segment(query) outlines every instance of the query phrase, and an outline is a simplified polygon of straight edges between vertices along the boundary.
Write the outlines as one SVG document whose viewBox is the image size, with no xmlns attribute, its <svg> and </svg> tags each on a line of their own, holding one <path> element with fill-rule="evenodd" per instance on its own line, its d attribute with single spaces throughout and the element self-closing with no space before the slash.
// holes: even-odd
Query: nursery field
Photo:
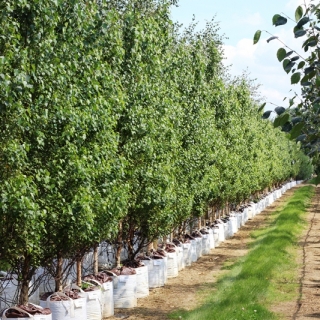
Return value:
<svg viewBox="0 0 320 320">
<path fill-rule="evenodd" d="M 319 296 L 319 265 L 320 247 L 317 240 L 320 226 L 319 203 L 320 189 L 316 187 L 316 193 L 307 209 L 307 213 L 303 213 L 303 204 L 312 193 L 312 187 L 290 189 L 279 199 L 261 213 L 248 222 L 233 238 L 227 240 L 211 251 L 209 255 L 201 257 L 196 263 L 180 272 L 178 277 L 169 280 L 165 287 L 151 290 L 149 297 L 138 300 L 138 307 L 130 310 L 117 309 L 112 319 L 199 319 L 314 319 L 320 317 Z M 280 265 L 262 270 L 252 270 L 253 277 L 257 276 L 256 271 L 263 277 L 267 274 L 272 275 L 269 279 L 257 279 L 262 285 L 261 292 L 257 286 L 255 293 L 250 286 L 250 272 L 241 297 L 232 292 L 232 287 L 239 288 L 237 278 L 245 268 L 250 267 L 250 259 L 258 259 L 252 251 L 259 255 L 259 250 L 266 250 L 265 246 L 272 246 L 273 242 L 266 238 L 267 234 L 272 236 L 282 232 L 289 242 L 281 251 L 277 246 L 280 240 L 275 240 L 275 247 L 267 250 L 279 250 L 279 255 L 275 254 Z M 290 211 L 300 211 L 295 218 L 291 217 L 290 223 L 285 223 L 293 232 L 288 232 L 283 224 Z M 225 313 L 218 314 L 216 309 L 226 309 Z M 252 299 L 252 303 L 248 303 L 247 298 Z"/>
</svg>

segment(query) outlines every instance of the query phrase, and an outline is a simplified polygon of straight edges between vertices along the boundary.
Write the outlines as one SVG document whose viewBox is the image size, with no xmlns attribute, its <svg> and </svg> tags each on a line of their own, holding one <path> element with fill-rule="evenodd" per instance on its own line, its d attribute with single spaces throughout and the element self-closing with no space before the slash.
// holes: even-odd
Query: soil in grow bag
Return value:
<svg viewBox="0 0 320 320">
<path fill-rule="evenodd" d="M 101 298 L 102 310 L 102 317 L 104 318 L 109 317 L 114 315 L 114 308 L 113 287 L 113 278 L 110 276 L 105 272 L 100 272 L 96 275 L 88 275 L 83 278 L 84 282 L 89 282 L 93 280 L 96 281 L 101 284 L 102 294 Z"/>
<path fill-rule="evenodd" d="M 51 319 L 51 310 L 48 308 L 44 308 L 31 304 L 27 304 L 29 305 L 19 305 L 15 307 L 11 307 L 5 310 L 2 319 L 18 319 L 29 318 L 33 317 L 41 319 Z M 35 316 L 39 316 L 39 317 L 35 317 Z"/>
<path fill-rule="evenodd" d="M 114 289 L 114 302 L 115 308 L 132 308 L 137 306 L 137 279 L 136 270 L 133 268 L 123 266 L 123 267 L 111 269 L 110 272 L 114 273 L 118 278 L 117 286 Z"/>
</svg>

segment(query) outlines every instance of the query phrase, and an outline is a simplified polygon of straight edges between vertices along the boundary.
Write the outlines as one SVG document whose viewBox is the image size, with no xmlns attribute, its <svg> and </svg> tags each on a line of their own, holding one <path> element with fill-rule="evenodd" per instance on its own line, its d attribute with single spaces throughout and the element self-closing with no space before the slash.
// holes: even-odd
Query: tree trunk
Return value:
<svg viewBox="0 0 320 320">
<path fill-rule="evenodd" d="M 30 257 L 27 255 L 24 260 L 21 272 L 22 273 L 21 288 L 19 296 L 18 303 L 20 305 L 27 305 L 28 303 L 29 284 L 30 282 L 31 277 L 30 270 Z"/>
<path fill-rule="evenodd" d="M 97 244 L 94 245 L 93 260 L 93 265 L 94 275 L 97 275 L 98 273 L 98 249 L 99 245 Z"/>
<path fill-rule="evenodd" d="M 55 292 L 62 292 L 62 279 L 63 275 L 62 273 L 63 259 L 60 254 L 58 254 L 57 259 L 56 273 L 55 280 Z"/>
<path fill-rule="evenodd" d="M 118 227 L 119 228 L 117 240 L 117 244 L 116 259 L 117 266 L 118 268 L 121 267 L 121 258 L 122 242 L 123 241 L 122 236 L 122 221 L 120 221 Z"/>
<path fill-rule="evenodd" d="M 147 247 L 147 255 L 150 255 L 151 251 L 153 251 L 154 247 L 154 243 L 152 242 L 150 242 Z"/>
<path fill-rule="evenodd" d="M 77 286 L 81 288 L 82 284 L 82 258 L 78 257 L 76 262 L 77 268 L 77 276 L 76 283 L 77 281 Z"/>
</svg>

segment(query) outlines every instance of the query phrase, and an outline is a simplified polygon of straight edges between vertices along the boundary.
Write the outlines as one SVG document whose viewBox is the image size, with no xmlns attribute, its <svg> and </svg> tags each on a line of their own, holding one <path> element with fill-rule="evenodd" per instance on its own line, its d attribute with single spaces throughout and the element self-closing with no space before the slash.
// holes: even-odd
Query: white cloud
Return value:
<svg viewBox="0 0 320 320">
<path fill-rule="evenodd" d="M 291 1 L 287 2 L 286 7 L 287 9 L 294 10 L 300 5 L 304 8 L 304 4 L 308 5 L 310 2 L 310 0 L 289 0 Z"/>
<path fill-rule="evenodd" d="M 224 62 L 226 66 L 231 65 L 230 70 L 231 75 L 236 76 L 242 75 L 243 71 L 248 70 L 250 78 L 255 79 L 257 84 L 261 84 L 259 91 L 266 101 L 278 105 L 287 106 L 287 101 L 283 102 L 284 97 L 290 97 L 293 95 L 289 92 L 292 87 L 290 83 L 290 74 L 288 75 L 283 71 L 282 64 L 276 59 L 276 52 L 283 45 L 276 40 L 274 40 L 267 44 L 266 40 L 270 35 L 265 35 L 257 45 L 253 45 L 252 39 L 242 39 L 234 46 L 228 45 L 224 46 L 226 60 Z M 292 30 L 283 29 L 279 29 L 277 34 L 287 45 L 295 48 L 299 48 L 302 41 L 297 42 L 297 40 L 293 38 Z M 269 104 L 265 109 L 274 109 L 273 105 Z M 294 87 L 293 89 L 300 91 L 298 87 Z"/>
<path fill-rule="evenodd" d="M 256 12 L 256 13 L 249 15 L 243 19 L 241 19 L 241 23 L 254 26 L 258 26 L 262 24 L 263 23 L 263 19 L 259 12 Z"/>
</svg>

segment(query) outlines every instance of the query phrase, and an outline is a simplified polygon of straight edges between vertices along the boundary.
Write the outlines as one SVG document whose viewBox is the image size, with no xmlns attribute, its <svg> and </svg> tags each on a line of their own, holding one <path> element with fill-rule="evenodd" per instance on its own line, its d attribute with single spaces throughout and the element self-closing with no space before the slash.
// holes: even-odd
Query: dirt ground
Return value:
<svg viewBox="0 0 320 320">
<path fill-rule="evenodd" d="M 150 290 L 150 294 L 147 298 L 138 299 L 138 307 L 131 309 L 115 309 L 115 316 L 107 319 L 113 320 L 118 319 L 143 320 L 149 319 L 156 320 L 164 320 L 168 319 L 167 314 L 175 310 L 180 309 L 190 310 L 196 307 L 199 302 L 199 290 L 205 290 L 208 283 L 212 283 L 216 281 L 217 277 L 223 272 L 222 267 L 227 263 L 233 261 L 247 253 L 247 244 L 251 241 L 250 234 L 253 230 L 260 228 L 267 222 L 269 214 L 279 206 L 292 194 L 294 189 L 291 189 L 260 214 L 255 216 L 253 220 L 249 220 L 246 225 L 239 230 L 234 237 L 222 243 L 216 248 L 211 250 L 210 254 L 202 257 L 190 266 L 179 272 L 178 277 L 169 279 L 165 286 L 163 287 Z M 289 319 L 309 319 L 320 318 L 320 303 L 318 303 L 320 295 L 320 290 L 316 296 L 312 295 L 312 300 L 309 296 L 306 289 L 311 289 L 312 293 L 320 287 L 320 274 L 316 277 L 313 273 L 320 269 L 320 241 L 317 241 L 315 231 L 308 233 L 306 250 L 310 247 L 317 251 L 317 255 L 315 261 L 318 265 L 314 268 L 312 272 L 308 270 L 303 270 L 305 275 L 301 280 L 303 284 L 303 295 L 302 304 L 299 310 L 296 306 L 297 300 L 288 305 L 277 306 L 283 307 L 290 312 Z M 312 225 L 320 227 L 320 213 L 317 221 L 313 217 L 313 213 L 310 213 L 310 221 L 313 221 Z M 306 252 L 306 263 L 312 258 L 312 253 Z M 293 312 L 298 314 L 298 318 L 293 318 Z M 305 237 L 302 241 L 300 250 L 302 250 Z M 299 317 L 308 313 L 310 317 Z M 318 204 L 316 204 L 316 211 L 319 212 Z"/>
<path fill-rule="evenodd" d="M 300 241 L 299 246 L 301 260 L 300 262 L 302 266 L 300 272 L 300 296 L 298 300 L 295 304 L 295 311 L 291 319 L 297 320 L 320 319 L 320 239 L 320 187 L 317 187 L 315 196 L 308 211 L 309 211 L 308 220 L 308 227 Z"/>
</svg>

